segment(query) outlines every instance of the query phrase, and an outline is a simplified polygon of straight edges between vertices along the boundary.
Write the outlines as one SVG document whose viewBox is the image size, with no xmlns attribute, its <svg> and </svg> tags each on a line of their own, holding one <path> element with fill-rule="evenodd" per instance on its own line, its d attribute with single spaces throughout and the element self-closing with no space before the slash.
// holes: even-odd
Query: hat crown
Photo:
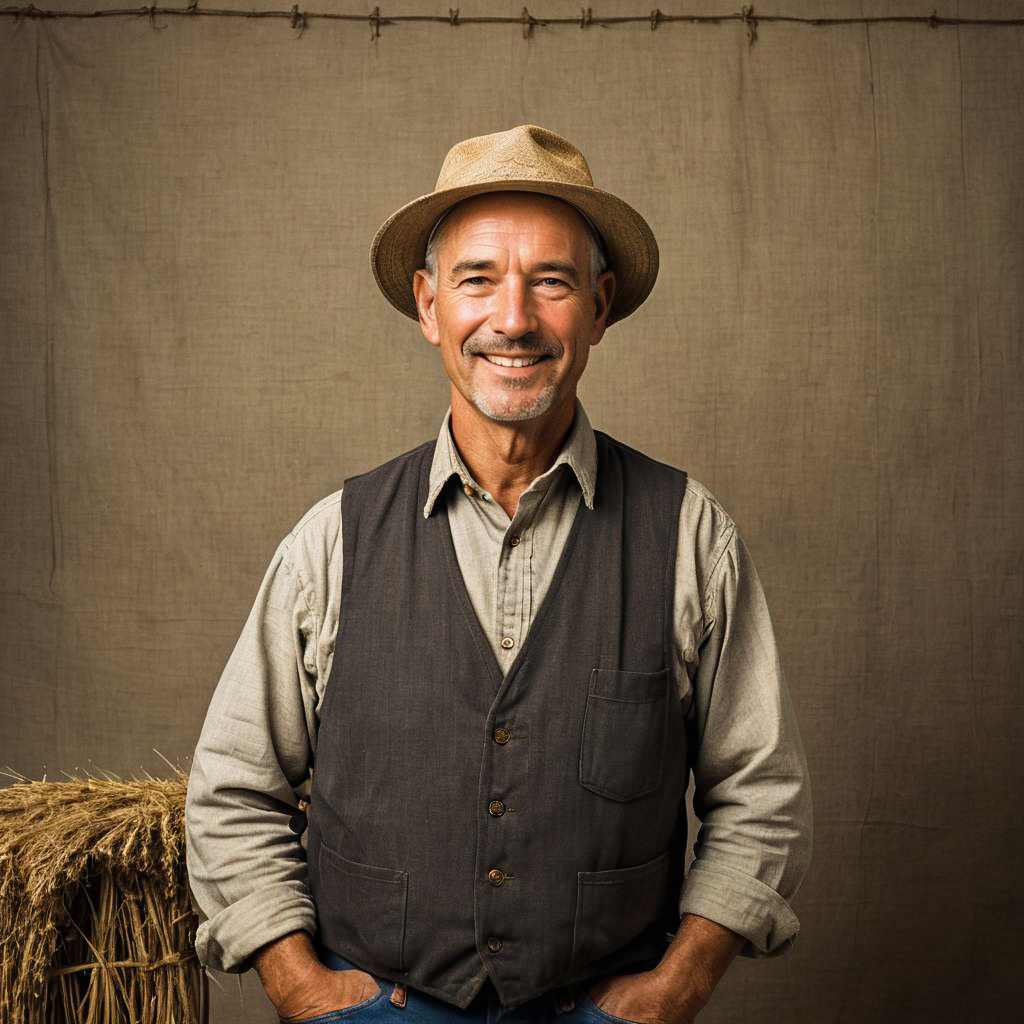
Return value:
<svg viewBox="0 0 1024 1024">
<path fill-rule="evenodd" d="M 528 180 L 554 182 L 593 187 L 593 181 L 588 165 L 582 153 L 564 138 L 546 129 L 532 125 L 522 125 L 509 130 L 469 139 L 457 144 L 448 152 L 437 180 L 436 191 L 487 182 Z"/>
</svg>

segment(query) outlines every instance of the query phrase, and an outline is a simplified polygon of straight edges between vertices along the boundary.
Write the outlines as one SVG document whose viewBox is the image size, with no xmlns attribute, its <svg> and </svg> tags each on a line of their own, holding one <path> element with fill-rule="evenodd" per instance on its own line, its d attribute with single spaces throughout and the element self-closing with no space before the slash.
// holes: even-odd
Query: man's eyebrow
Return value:
<svg viewBox="0 0 1024 1024">
<path fill-rule="evenodd" d="M 576 285 L 579 281 L 579 274 L 575 265 L 571 262 L 557 261 L 546 261 L 535 265 L 530 268 L 530 274 L 556 273 L 569 278 L 572 284 Z"/>
<path fill-rule="evenodd" d="M 579 284 L 579 272 L 573 263 L 567 261 L 553 260 L 538 263 L 531 266 L 528 270 L 529 275 L 554 273 L 567 277 L 574 286 Z M 497 266 L 495 260 L 485 259 L 469 259 L 461 260 L 454 264 L 448 272 L 450 278 L 455 278 L 467 272 L 494 271 Z"/>
<path fill-rule="evenodd" d="M 488 271 L 496 269 L 496 264 L 494 260 L 484 259 L 464 259 L 453 265 L 449 271 L 449 277 L 455 277 L 469 271 Z"/>
</svg>

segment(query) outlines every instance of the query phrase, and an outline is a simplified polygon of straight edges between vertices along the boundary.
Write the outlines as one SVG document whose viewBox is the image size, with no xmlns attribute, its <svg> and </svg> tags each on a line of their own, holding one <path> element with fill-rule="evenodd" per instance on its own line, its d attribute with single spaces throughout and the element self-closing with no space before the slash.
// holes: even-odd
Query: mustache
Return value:
<svg viewBox="0 0 1024 1024">
<path fill-rule="evenodd" d="M 565 349 L 559 343 L 548 340 L 536 334 L 526 334 L 520 337 L 513 339 L 497 335 L 480 337 L 475 336 L 467 340 L 463 346 L 463 355 L 504 355 L 549 356 L 560 359 Z"/>
</svg>

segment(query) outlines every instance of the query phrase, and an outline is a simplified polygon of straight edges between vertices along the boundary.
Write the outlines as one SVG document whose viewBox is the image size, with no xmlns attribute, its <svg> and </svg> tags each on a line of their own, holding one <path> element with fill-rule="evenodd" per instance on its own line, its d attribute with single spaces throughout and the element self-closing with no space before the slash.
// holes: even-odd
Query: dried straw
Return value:
<svg viewBox="0 0 1024 1024">
<path fill-rule="evenodd" d="M 24 781 L 0 790 L 0 1022 L 10 1024 L 205 1024 L 208 1016 L 206 978 L 194 954 L 195 919 L 189 903 L 184 863 L 184 777 L 168 780 L 145 779 L 75 778 L 56 783 Z"/>
</svg>

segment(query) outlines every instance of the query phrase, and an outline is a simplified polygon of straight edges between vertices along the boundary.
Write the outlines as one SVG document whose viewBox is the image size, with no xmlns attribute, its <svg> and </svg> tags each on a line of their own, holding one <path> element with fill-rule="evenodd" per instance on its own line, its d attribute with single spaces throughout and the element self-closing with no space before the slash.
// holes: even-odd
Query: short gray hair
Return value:
<svg viewBox="0 0 1024 1024">
<path fill-rule="evenodd" d="M 587 229 L 589 244 L 589 284 L 591 291 L 596 291 L 597 280 L 608 268 L 608 261 L 605 246 L 599 233 L 586 215 L 573 205 L 566 203 L 580 215 Z M 424 268 L 427 273 L 432 290 L 436 293 L 437 283 L 437 252 L 444 238 L 445 222 L 453 206 L 436 222 L 429 237 L 424 258 Z"/>
</svg>

